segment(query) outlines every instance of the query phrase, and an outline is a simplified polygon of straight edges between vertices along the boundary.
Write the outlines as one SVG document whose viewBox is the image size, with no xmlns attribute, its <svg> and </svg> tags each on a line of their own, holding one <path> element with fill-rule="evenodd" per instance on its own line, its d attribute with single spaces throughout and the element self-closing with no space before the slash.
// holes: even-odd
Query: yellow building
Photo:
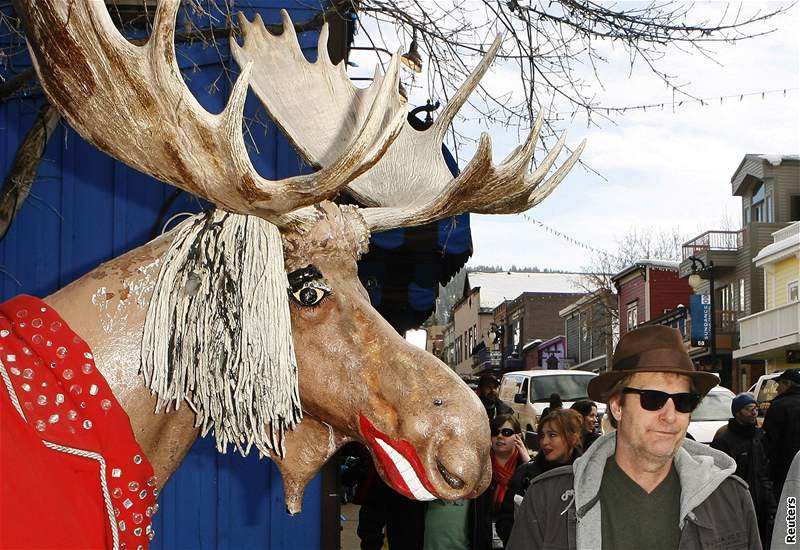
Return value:
<svg viewBox="0 0 800 550">
<path fill-rule="evenodd" d="M 766 372 L 774 372 L 793 367 L 800 367 L 800 298 L 798 294 L 798 284 L 800 280 L 800 222 L 796 222 L 773 233 L 773 243 L 763 248 L 753 260 L 756 266 L 763 269 L 763 281 L 765 310 L 740 319 L 740 340 L 739 349 L 733 352 L 733 358 L 746 360 L 759 359 L 766 360 Z"/>
</svg>

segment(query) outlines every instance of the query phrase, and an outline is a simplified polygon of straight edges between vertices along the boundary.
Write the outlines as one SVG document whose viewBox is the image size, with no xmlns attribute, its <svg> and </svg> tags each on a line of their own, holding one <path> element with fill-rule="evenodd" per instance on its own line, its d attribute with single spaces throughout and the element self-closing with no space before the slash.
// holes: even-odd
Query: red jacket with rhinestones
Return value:
<svg viewBox="0 0 800 550">
<path fill-rule="evenodd" d="M 151 519 L 155 510 L 156 484 L 152 468 L 134 438 L 128 416 L 118 403 L 105 380 L 96 368 L 90 348 L 46 303 L 24 294 L 0 305 L 0 486 L 0 548 L 100 548 L 129 549 L 146 548 L 153 535 Z"/>
</svg>

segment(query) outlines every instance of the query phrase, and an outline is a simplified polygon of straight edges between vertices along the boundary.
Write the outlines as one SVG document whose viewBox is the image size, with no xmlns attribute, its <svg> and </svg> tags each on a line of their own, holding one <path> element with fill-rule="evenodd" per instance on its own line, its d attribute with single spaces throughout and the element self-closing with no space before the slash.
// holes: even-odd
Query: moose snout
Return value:
<svg viewBox="0 0 800 550">
<path fill-rule="evenodd" d="M 454 442 L 444 442 L 435 453 L 436 469 L 438 473 L 440 482 L 436 484 L 442 498 L 469 498 L 479 495 L 485 491 L 491 480 L 491 469 L 488 450 L 477 447 L 467 448 Z"/>
</svg>

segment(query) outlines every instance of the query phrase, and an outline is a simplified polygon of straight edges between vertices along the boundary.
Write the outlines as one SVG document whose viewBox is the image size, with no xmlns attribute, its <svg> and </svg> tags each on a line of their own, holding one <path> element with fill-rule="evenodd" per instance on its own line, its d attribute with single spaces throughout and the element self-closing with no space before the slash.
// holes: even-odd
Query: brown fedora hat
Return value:
<svg viewBox="0 0 800 550">
<path fill-rule="evenodd" d="M 618 343 L 613 356 L 611 370 L 592 379 L 588 386 L 588 394 L 591 400 L 606 402 L 609 392 L 620 379 L 637 372 L 661 372 L 681 374 L 690 378 L 697 392 L 702 396 L 719 383 L 718 377 L 710 372 L 696 371 L 684 345 L 681 333 L 676 329 L 663 325 L 653 325 L 639 328 L 625 334 Z"/>
</svg>

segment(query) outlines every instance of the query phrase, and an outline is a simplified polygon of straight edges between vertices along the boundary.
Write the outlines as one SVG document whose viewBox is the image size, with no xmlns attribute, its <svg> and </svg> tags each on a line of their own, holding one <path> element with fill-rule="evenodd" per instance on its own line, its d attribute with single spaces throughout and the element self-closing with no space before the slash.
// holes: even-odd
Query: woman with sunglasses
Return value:
<svg viewBox="0 0 800 550">
<path fill-rule="evenodd" d="M 530 456 L 522 439 L 520 425 L 516 418 L 509 415 L 499 415 L 492 423 L 492 444 L 491 455 L 494 491 L 492 508 L 494 513 L 498 511 L 505 495 L 508 485 L 518 466 L 530 462 Z"/>
<path fill-rule="evenodd" d="M 510 482 L 496 519 L 496 530 L 505 545 L 508 541 L 514 521 L 515 503 L 515 496 L 523 497 L 531 481 L 539 475 L 559 466 L 571 465 L 581 454 L 581 449 L 584 420 L 580 413 L 571 409 L 557 409 L 541 419 L 537 427 L 540 451 L 532 461 L 519 467 Z"/>
<path fill-rule="evenodd" d="M 492 467 L 492 481 L 488 489 L 479 497 L 471 501 L 472 505 L 469 528 L 471 535 L 471 550 L 491 550 L 493 546 L 493 523 L 507 490 L 510 481 L 518 466 L 530 462 L 530 456 L 522 440 L 520 424 L 512 415 L 502 414 L 496 416 L 491 422 L 491 448 L 490 452 Z"/>
</svg>

